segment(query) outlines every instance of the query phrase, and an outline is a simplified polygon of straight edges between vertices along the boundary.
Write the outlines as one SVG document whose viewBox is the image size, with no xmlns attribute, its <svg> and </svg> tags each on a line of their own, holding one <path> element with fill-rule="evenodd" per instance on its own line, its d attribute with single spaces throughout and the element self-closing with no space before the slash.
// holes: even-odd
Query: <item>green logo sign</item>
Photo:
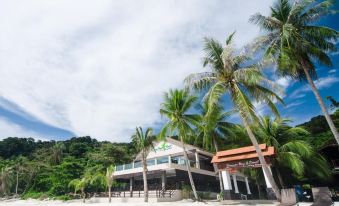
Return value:
<svg viewBox="0 0 339 206">
<path fill-rule="evenodd" d="M 162 143 L 157 147 L 155 149 L 156 152 L 161 151 L 166 151 L 171 149 L 172 147 L 173 146 L 167 143 L 164 142 Z"/>
</svg>

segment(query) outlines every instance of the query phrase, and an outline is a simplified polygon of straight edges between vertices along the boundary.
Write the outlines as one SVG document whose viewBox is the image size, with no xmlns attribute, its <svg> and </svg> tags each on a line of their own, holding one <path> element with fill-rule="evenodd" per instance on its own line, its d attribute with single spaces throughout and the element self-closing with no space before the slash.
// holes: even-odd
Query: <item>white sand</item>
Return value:
<svg viewBox="0 0 339 206">
<path fill-rule="evenodd" d="M 222 204 L 218 202 L 213 201 L 201 202 L 193 202 L 189 200 L 184 200 L 176 202 L 156 202 L 152 203 L 136 202 L 124 202 L 126 203 L 116 202 L 108 203 L 107 201 L 99 203 L 94 203 L 88 200 L 85 204 L 84 202 L 83 204 L 81 200 L 61 201 L 54 201 L 50 200 L 46 201 L 34 200 L 19 200 L 15 199 L 17 200 L 10 200 L 0 201 L 0 206 L 82 206 L 86 205 L 97 206 L 178 206 L 221 206 Z M 310 203 L 299 203 L 299 206 L 309 206 L 312 204 Z M 256 204 L 257 206 L 261 205 L 263 206 L 278 205 L 276 204 Z M 335 205 L 339 206 L 339 202 L 336 202 Z M 244 206 L 246 205 L 241 205 L 237 204 L 237 206 Z M 255 204 L 250 204 L 253 205 Z"/>
</svg>

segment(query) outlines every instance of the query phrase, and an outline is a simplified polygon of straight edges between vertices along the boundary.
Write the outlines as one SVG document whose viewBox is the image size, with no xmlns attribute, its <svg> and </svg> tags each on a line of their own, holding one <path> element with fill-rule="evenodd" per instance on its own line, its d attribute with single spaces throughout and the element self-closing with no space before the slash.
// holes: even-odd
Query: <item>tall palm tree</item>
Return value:
<svg viewBox="0 0 339 206">
<path fill-rule="evenodd" d="M 232 130 L 228 127 L 228 123 L 224 120 L 230 116 L 231 112 L 224 112 L 222 106 L 218 104 L 212 107 L 214 108 L 209 108 L 208 102 L 204 101 L 200 107 L 201 113 L 200 125 L 198 127 L 198 139 L 202 138 L 203 147 L 208 150 L 217 152 L 219 151 L 218 144 L 218 139 L 225 139 L 225 136 L 230 133 L 234 135 Z M 219 175 L 220 191 L 223 191 L 223 186 L 221 173 L 219 170 L 218 175 Z"/>
<path fill-rule="evenodd" d="M 11 187 L 14 181 L 13 182 L 12 169 L 14 168 L 9 167 L 5 167 L 1 169 L 0 174 L 0 195 L 1 193 L 6 196 L 9 194 L 10 190 Z"/>
<path fill-rule="evenodd" d="M 185 140 L 194 134 L 192 126 L 198 126 L 200 117 L 195 114 L 188 114 L 189 109 L 191 109 L 193 105 L 196 101 L 197 97 L 190 95 L 187 90 L 181 90 L 175 89 L 165 93 L 164 97 L 164 101 L 161 106 L 160 113 L 164 116 L 168 118 L 168 120 L 163 127 L 160 133 L 160 138 L 164 138 L 168 131 L 171 136 L 173 132 L 177 132 L 181 142 L 185 160 L 187 170 L 191 186 L 195 199 L 198 200 L 198 196 L 193 179 L 190 166 L 190 162 L 185 148 Z"/>
<path fill-rule="evenodd" d="M 106 173 L 106 182 L 108 189 L 109 198 L 109 202 L 111 202 L 111 190 L 113 183 L 114 177 L 115 167 L 112 165 L 111 165 L 107 168 Z"/>
<path fill-rule="evenodd" d="M 141 155 L 141 159 L 143 167 L 143 173 L 144 193 L 144 202 L 148 202 L 148 192 L 147 173 L 147 164 L 146 159 L 149 152 L 153 147 L 153 142 L 154 138 L 152 135 L 153 131 L 151 128 L 147 128 L 145 132 L 145 134 L 143 131 L 141 127 L 137 127 L 135 133 L 132 137 L 132 141 L 138 151 L 140 151 Z"/>
<path fill-rule="evenodd" d="M 266 49 L 265 58 L 276 60 L 278 68 L 277 71 L 279 75 L 288 77 L 302 81 L 307 80 L 319 104 L 329 126 L 338 144 L 339 144 L 339 134 L 327 110 L 319 92 L 313 80 L 317 77 L 314 62 L 318 62 L 324 65 L 329 66 L 333 65 L 327 53 L 337 51 L 335 43 L 338 38 L 338 32 L 328 27 L 314 25 L 321 17 L 333 13 L 330 9 L 335 3 L 335 0 L 327 0 L 323 1 L 309 0 L 296 1 L 292 4 L 287 0 L 278 0 L 276 4 L 272 7 L 270 16 L 264 16 L 259 13 L 252 16 L 249 20 L 267 32 L 265 36 L 259 37 L 255 42 L 255 48 L 262 48 Z"/>
<path fill-rule="evenodd" d="M 330 175 L 330 171 L 327 164 L 326 160 L 322 156 L 317 154 L 308 142 L 303 141 L 301 137 L 309 134 L 307 131 L 300 127 L 290 127 L 287 125 L 288 119 L 283 119 L 277 118 L 273 120 L 270 117 L 266 116 L 260 118 L 260 122 L 256 132 L 259 137 L 269 146 L 274 146 L 276 153 L 276 157 L 273 163 L 275 170 L 282 188 L 285 188 L 285 184 L 283 180 L 281 172 L 284 168 L 288 168 L 295 176 L 302 177 L 307 170 L 312 172 L 312 167 L 316 167 L 318 170 L 318 172 L 312 175 L 318 178 L 327 179 Z"/>
<path fill-rule="evenodd" d="M 276 197 L 280 200 L 280 192 L 276 184 L 259 147 L 258 142 L 253 133 L 250 127 L 250 123 L 258 121 L 254 107 L 250 99 L 252 99 L 258 102 L 265 102 L 277 116 L 279 115 L 273 101 L 276 100 L 282 102 L 278 95 L 271 90 L 275 88 L 274 84 L 263 76 L 257 64 L 250 64 L 249 62 L 250 58 L 245 54 L 236 54 L 233 46 L 232 45 L 233 33 L 227 38 L 225 48 L 220 43 L 213 39 L 205 38 L 205 43 L 204 50 L 206 54 L 204 58 L 204 66 L 210 66 L 211 71 L 209 72 L 198 73 L 189 75 L 185 80 L 186 84 L 191 88 L 196 89 L 201 91 L 209 87 L 209 90 L 205 96 L 210 105 L 216 105 L 221 97 L 227 93 L 230 97 L 234 107 L 238 112 L 250 139 L 257 152 L 262 167 L 275 193 Z"/>
</svg>

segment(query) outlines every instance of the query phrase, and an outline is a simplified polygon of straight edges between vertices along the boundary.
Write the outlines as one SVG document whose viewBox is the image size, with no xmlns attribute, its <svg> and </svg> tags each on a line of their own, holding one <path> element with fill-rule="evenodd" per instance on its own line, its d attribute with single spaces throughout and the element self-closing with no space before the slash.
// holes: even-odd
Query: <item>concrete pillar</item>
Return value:
<svg viewBox="0 0 339 206">
<path fill-rule="evenodd" d="M 199 168 L 200 170 L 200 161 L 198 152 L 195 152 L 195 158 L 196 164 L 196 168 Z"/>
<path fill-rule="evenodd" d="M 226 200 L 231 200 L 232 198 L 231 190 L 232 190 L 231 178 L 229 172 L 227 171 L 221 171 L 221 175 L 223 183 L 224 191 L 223 189 L 224 197 L 222 197 Z"/>
<path fill-rule="evenodd" d="M 161 175 L 161 182 L 162 188 L 165 188 L 166 186 L 166 171 L 163 171 Z"/>
<path fill-rule="evenodd" d="M 231 175 L 233 176 L 233 181 L 235 189 L 235 193 L 239 193 L 237 182 L 236 178 L 236 174 Z"/>
<path fill-rule="evenodd" d="M 250 187 L 249 186 L 248 177 L 245 177 L 245 181 L 247 192 L 247 194 L 251 194 Z"/>
<path fill-rule="evenodd" d="M 169 154 L 168 159 L 168 163 L 170 166 L 172 162 L 171 161 L 171 156 Z"/>
<path fill-rule="evenodd" d="M 130 193 L 130 197 L 134 196 L 133 195 L 133 187 L 134 179 L 132 176 L 130 179 L 130 189 L 129 187 Z"/>
<path fill-rule="evenodd" d="M 222 171 L 221 174 L 222 172 L 222 177 L 224 188 L 224 190 L 232 190 L 232 187 L 230 175 L 228 171 Z"/>
</svg>

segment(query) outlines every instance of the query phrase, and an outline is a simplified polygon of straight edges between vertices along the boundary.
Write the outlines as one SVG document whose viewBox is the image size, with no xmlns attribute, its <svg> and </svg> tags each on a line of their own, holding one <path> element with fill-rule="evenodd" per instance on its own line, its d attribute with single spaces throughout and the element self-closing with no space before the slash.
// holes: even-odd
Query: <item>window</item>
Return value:
<svg viewBox="0 0 339 206">
<path fill-rule="evenodd" d="M 134 168 L 138 168 L 143 166 L 142 165 L 141 161 L 137 161 L 139 162 L 134 162 Z"/>
<path fill-rule="evenodd" d="M 165 157 L 161 157 L 157 158 L 157 164 L 161 164 L 168 163 L 168 156 L 163 156 Z"/>
<path fill-rule="evenodd" d="M 147 166 L 150 166 L 155 165 L 155 159 L 148 159 L 147 162 Z"/>
<path fill-rule="evenodd" d="M 122 171 L 123 169 L 123 165 L 117 165 L 116 167 L 116 171 Z"/>
<path fill-rule="evenodd" d="M 128 163 L 130 164 L 125 164 L 125 170 L 134 168 L 132 167 L 132 163 Z"/>
</svg>

